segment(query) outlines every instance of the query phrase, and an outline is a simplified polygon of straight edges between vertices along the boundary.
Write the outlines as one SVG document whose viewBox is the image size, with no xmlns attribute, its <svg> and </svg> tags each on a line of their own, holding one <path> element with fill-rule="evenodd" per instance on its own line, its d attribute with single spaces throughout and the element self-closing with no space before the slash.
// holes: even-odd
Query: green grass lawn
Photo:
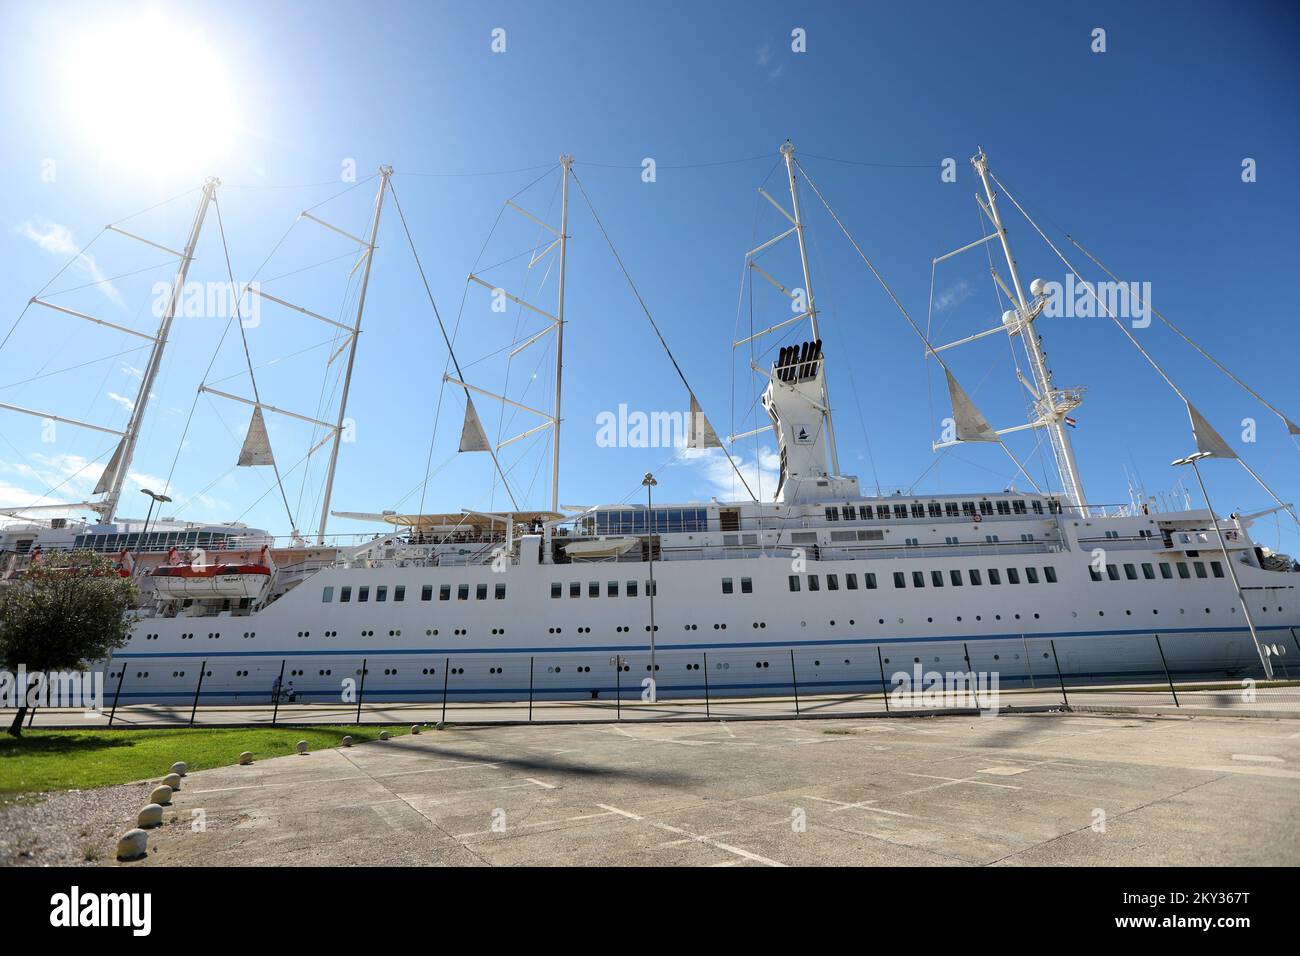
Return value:
<svg viewBox="0 0 1300 956">
<path fill-rule="evenodd" d="M 0 734 L 0 797 L 43 791 L 92 788 L 164 776 L 175 761 L 185 761 L 191 771 L 236 764 L 241 751 L 252 751 L 255 760 L 293 753 L 299 740 L 306 740 L 312 750 L 337 747 L 343 736 L 350 735 L 358 743 L 377 739 L 381 729 L 396 735 L 409 732 L 409 727 L 353 727 L 332 725 L 290 728 L 189 728 L 146 730 L 26 730 L 20 739 Z"/>
</svg>

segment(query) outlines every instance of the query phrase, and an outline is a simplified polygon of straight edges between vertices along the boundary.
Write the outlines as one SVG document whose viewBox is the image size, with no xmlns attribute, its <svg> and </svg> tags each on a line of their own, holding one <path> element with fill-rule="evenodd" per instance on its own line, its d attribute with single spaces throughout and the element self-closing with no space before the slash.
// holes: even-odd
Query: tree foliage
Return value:
<svg viewBox="0 0 1300 956">
<path fill-rule="evenodd" d="M 131 623 L 126 613 L 135 605 L 139 593 L 132 578 L 121 576 L 111 559 L 89 551 L 53 552 L 34 560 L 16 581 L 0 586 L 0 665 L 14 673 L 21 666 L 31 673 L 82 669 L 126 644 Z M 16 726 L 21 726 L 22 713 L 27 708 L 21 708 Z"/>
</svg>

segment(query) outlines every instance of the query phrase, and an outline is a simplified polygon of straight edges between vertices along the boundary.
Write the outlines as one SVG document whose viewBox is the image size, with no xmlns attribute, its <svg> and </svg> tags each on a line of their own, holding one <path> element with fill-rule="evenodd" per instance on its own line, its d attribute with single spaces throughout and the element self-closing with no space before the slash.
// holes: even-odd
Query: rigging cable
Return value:
<svg viewBox="0 0 1300 956">
<path fill-rule="evenodd" d="M 580 178 L 574 172 L 573 177 L 600 231 L 640 306 L 692 400 L 698 406 L 699 402 L 653 318 L 597 213 Z M 732 456 L 720 439 L 718 445 L 753 501 L 758 501 Z"/>
<path fill-rule="evenodd" d="M 1103 311 L 1186 405 L 1190 415 L 1192 404 L 1164 370 L 1098 296 L 1091 284 L 1084 280 L 1057 247 L 994 174 L 990 171 L 989 176 L 1063 263 L 1082 284 Z M 1244 469 L 1300 527 L 1300 519 L 1291 505 L 1284 503 L 1266 482 L 1233 450 L 1233 454 Z"/>
</svg>

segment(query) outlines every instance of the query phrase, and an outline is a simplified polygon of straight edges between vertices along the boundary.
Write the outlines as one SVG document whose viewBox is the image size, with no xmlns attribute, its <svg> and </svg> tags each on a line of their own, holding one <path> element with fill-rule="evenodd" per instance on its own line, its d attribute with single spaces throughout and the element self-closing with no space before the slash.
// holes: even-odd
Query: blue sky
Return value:
<svg viewBox="0 0 1300 956">
<path fill-rule="evenodd" d="M 925 322 L 933 258 L 981 236 L 970 155 L 982 144 L 996 174 L 1055 238 L 1069 231 L 1126 280 L 1151 283 L 1155 305 L 1292 418 L 1300 418 L 1295 280 L 1300 19 L 1293 4 L 971 4 L 625 3 L 233 3 L 161 3 L 156 20 L 187 39 L 157 59 L 112 45 L 144 15 L 139 4 L 7 3 L 0 14 L 4 168 L 11 173 L 0 196 L 0 309 L 5 330 L 73 250 L 109 223 L 191 190 L 121 226 L 171 247 L 182 243 L 204 175 L 221 176 L 220 211 L 237 281 L 248 281 L 292 224 L 262 273 L 267 290 L 325 315 L 350 321 L 347 241 L 295 216 L 345 189 L 343 164 L 354 159 L 362 180 L 386 162 L 435 297 L 474 383 L 537 404 L 550 403 L 546 340 L 506 365 L 498 350 L 542 327 L 535 316 L 491 312 L 487 290 L 466 287 L 467 272 L 532 249 L 540 230 L 501 204 L 539 178 L 517 201 L 550 222 L 558 219 L 557 174 L 539 168 L 566 152 L 719 434 L 752 428 L 756 383 L 730 341 L 750 320 L 748 294 L 737 308 L 744 251 L 780 229 L 779 214 L 756 194 L 760 184 L 785 201 L 776 150 L 786 138 L 913 315 Z M 343 445 L 333 508 L 359 511 L 503 507 L 485 455 L 455 455 L 464 398 L 448 389 L 429 453 L 446 354 L 392 203 L 385 208 L 349 406 L 356 439 Z M 936 459 L 929 446 L 948 410 L 941 380 L 901 317 L 806 188 L 813 280 L 823 324 L 842 469 L 887 492 L 1001 490 L 1013 468 L 997 449 L 969 445 Z M 663 501 L 731 496 L 726 465 L 662 449 L 597 448 L 595 416 L 610 409 L 684 411 L 687 399 L 575 188 L 571 196 L 561 502 L 582 505 L 639 496 L 640 474 L 655 469 Z M 182 519 L 238 519 L 284 534 L 290 521 L 268 469 L 233 468 L 249 409 L 194 391 L 200 381 L 250 395 L 241 344 L 220 314 L 178 319 L 128 488 L 170 480 Z M 1039 321 L 1058 384 L 1090 387 L 1073 435 L 1090 501 L 1126 503 L 1130 473 L 1157 495 L 1179 480 L 1169 461 L 1193 449 L 1183 406 L 1107 319 L 1064 317 Z M 0 350 L 0 400 L 121 427 L 138 384 L 142 340 L 33 308 Z M 1274 417 L 1156 322 L 1133 333 L 1284 500 L 1297 498 L 1297 447 Z M 326 366 L 333 329 L 266 303 L 248 341 L 264 402 L 329 419 L 340 362 Z M 0 487 L 6 504 L 24 503 L 62 481 L 56 499 L 80 500 L 112 440 L 64 425 L 46 442 L 38 419 L 0 411 Z M 110 233 L 50 287 L 69 306 L 133 328 L 149 329 L 152 283 L 167 278 L 166 255 Z M 992 326 L 1001 311 L 982 248 L 939 266 L 934 338 L 945 341 Z M 1004 336 L 951 353 L 953 370 L 997 428 L 1024 421 L 1024 404 Z M 313 442 L 310 426 L 267 416 L 295 523 L 314 530 L 325 455 L 298 465 Z M 538 508 L 549 502 L 546 434 L 503 452 L 521 499 Z M 1063 280 L 1065 269 L 1005 201 L 1003 211 L 1024 277 Z M 1219 510 L 1266 508 L 1268 496 L 1232 463 L 1204 467 Z M 550 311 L 557 275 L 523 256 L 491 273 Z M 375 183 L 366 181 L 315 211 L 353 234 L 364 230 Z M 190 279 L 224 281 L 222 242 L 210 215 Z M 489 433 L 505 437 L 535 423 L 525 414 L 504 422 L 486 398 L 477 404 Z M 761 280 L 752 291 L 756 325 L 790 314 Z M 1300 550 L 1294 527 L 1268 518 L 1255 532 L 1265 545 Z M 789 286 L 801 285 L 792 243 L 765 261 Z M 770 438 L 736 446 L 745 467 L 770 460 Z M 955 158 L 957 182 L 941 182 L 940 163 Z M 1258 181 L 1242 183 L 1242 159 L 1255 159 Z M 791 51 L 792 29 L 806 30 L 807 52 Z M 335 519 L 332 532 L 366 531 L 367 525 Z M 641 181 L 644 158 L 657 161 L 656 182 Z M 506 52 L 491 52 L 493 29 L 505 29 Z M 1256 419 L 1255 442 L 1242 441 L 1242 419 Z M 1010 447 L 1028 456 L 1034 439 L 1019 434 Z M 1106 30 L 1106 52 L 1092 52 L 1095 27 Z"/>
</svg>

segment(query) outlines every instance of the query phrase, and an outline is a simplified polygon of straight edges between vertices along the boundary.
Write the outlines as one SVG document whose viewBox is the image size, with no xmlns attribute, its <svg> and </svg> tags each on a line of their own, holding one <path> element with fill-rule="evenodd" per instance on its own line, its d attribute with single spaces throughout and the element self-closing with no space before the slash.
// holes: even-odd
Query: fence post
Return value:
<svg viewBox="0 0 1300 956">
<path fill-rule="evenodd" d="M 791 647 L 790 652 L 790 656 L 792 672 L 792 681 L 794 693 L 794 697 L 796 716 L 800 716 L 800 708 L 797 683 L 797 674 L 795 666 L 795 662 L 793 649 Z"/>
<path fill-rule="evenodd" d="M 622 661 L 621 655 L 616 655 L 615 659 L 616 673 L 616 719 L 621 721 L 621 683 Z"/>
<path fill-rule="evenodd" d="M 107 726 L 111 727 L 114 719 L 122 686 L 124 680 L 126 665 L 124 661 L 120 663 L 121 669 L 119 673 L 119 679 L 115 694 L 114 700 Z"/>
<path fill-rule="evenodd" d="M 1154 635 L 1160 655 L 1168 684 L 1176 707 L 1180 707 L 1176 691 L 1171 677 L 1158 633 Z"/>
<path fill-rule="evenodd" d="M 196 714 L 197 706 L 200 696 L 206 669 L 206 660 L 204 660 L 200 671 L 200 675 L 193 703 L 189 726 L 193 727 Z"/>
<path fill-rule="evenodd" d="M 1024 634 L 1022 634 L 1022 643 L 1025 654 L 1025 658 L 1031 685 L 1031 689 L 1036 689 L 1036 684 L 1032 669 L 1032 665 L 1031 656 L 1027 644 L 1027 640 Z"/>
<path fill-rule="evenodd" d="M 368 659 L 363 659 L 360 677 L 361 677 L 358 695 L 355 723 L 360 726 L 362 705 L 364 694 L 364 686 L 368 668 Z"/>
<path fill-rule="evenodd" d="M 706 718 L 711 717 L 710 694 L 708 678 L 708 671 L 707 652 L 704 652 L 704 677 L 706 697 Z"/>
<path fill-rule="evenodd" d="M 1049 639 L 1053 657 L 1058 675 L 1058 679 L 1063 698 L 1063 704 L 1065 708 L 1069 709 L 1068 699 L 1059 662 L 1054 643 L 1054 639 Z"/>
<path fill-rule="evenodd" d="M 444 668 L 444 684 L 442 697 L 441 714 L 441 722 L 445 724 L 448 683 L 450 669 L 449 666 L 449 657 L 445 659 Z"/>
<path fill-rule="evenodd" d="M 974 673 L 969 655 L 967 642 L 963 642 L 963 648 L 964 658 L 967 669 L 967 675 L 968 687 L 975 701 L 976 709 L 982 709 L 978 697 L 978 680 Z"/>
<path fill-rule="evenodd" d="M 532 721 L 534 686 L 534 657 L 530 656 L 530 671 L 529 698 L 528 721 Z"/>
<path fill-rule="evenodd" d="M 278 717 L 278 707 L 283 690 L 283 676 L 286 664 L 286 660 L 282 658 L 282 664 L 276 686 L 274 697 L 274 704 L 272 726 L 276 725 Z"/>
<path fill-rule="evenodd" d="M 883 666 L 883 656 L 879 644 L 877 648 L 878 654 L 878 659 L 880 670 L 882 689 L 882 696 L 884 701 L 887 714 L 890 714 L 890 707 L 888 691 L 886 683 L 885 674 Z"/>
</svg>

